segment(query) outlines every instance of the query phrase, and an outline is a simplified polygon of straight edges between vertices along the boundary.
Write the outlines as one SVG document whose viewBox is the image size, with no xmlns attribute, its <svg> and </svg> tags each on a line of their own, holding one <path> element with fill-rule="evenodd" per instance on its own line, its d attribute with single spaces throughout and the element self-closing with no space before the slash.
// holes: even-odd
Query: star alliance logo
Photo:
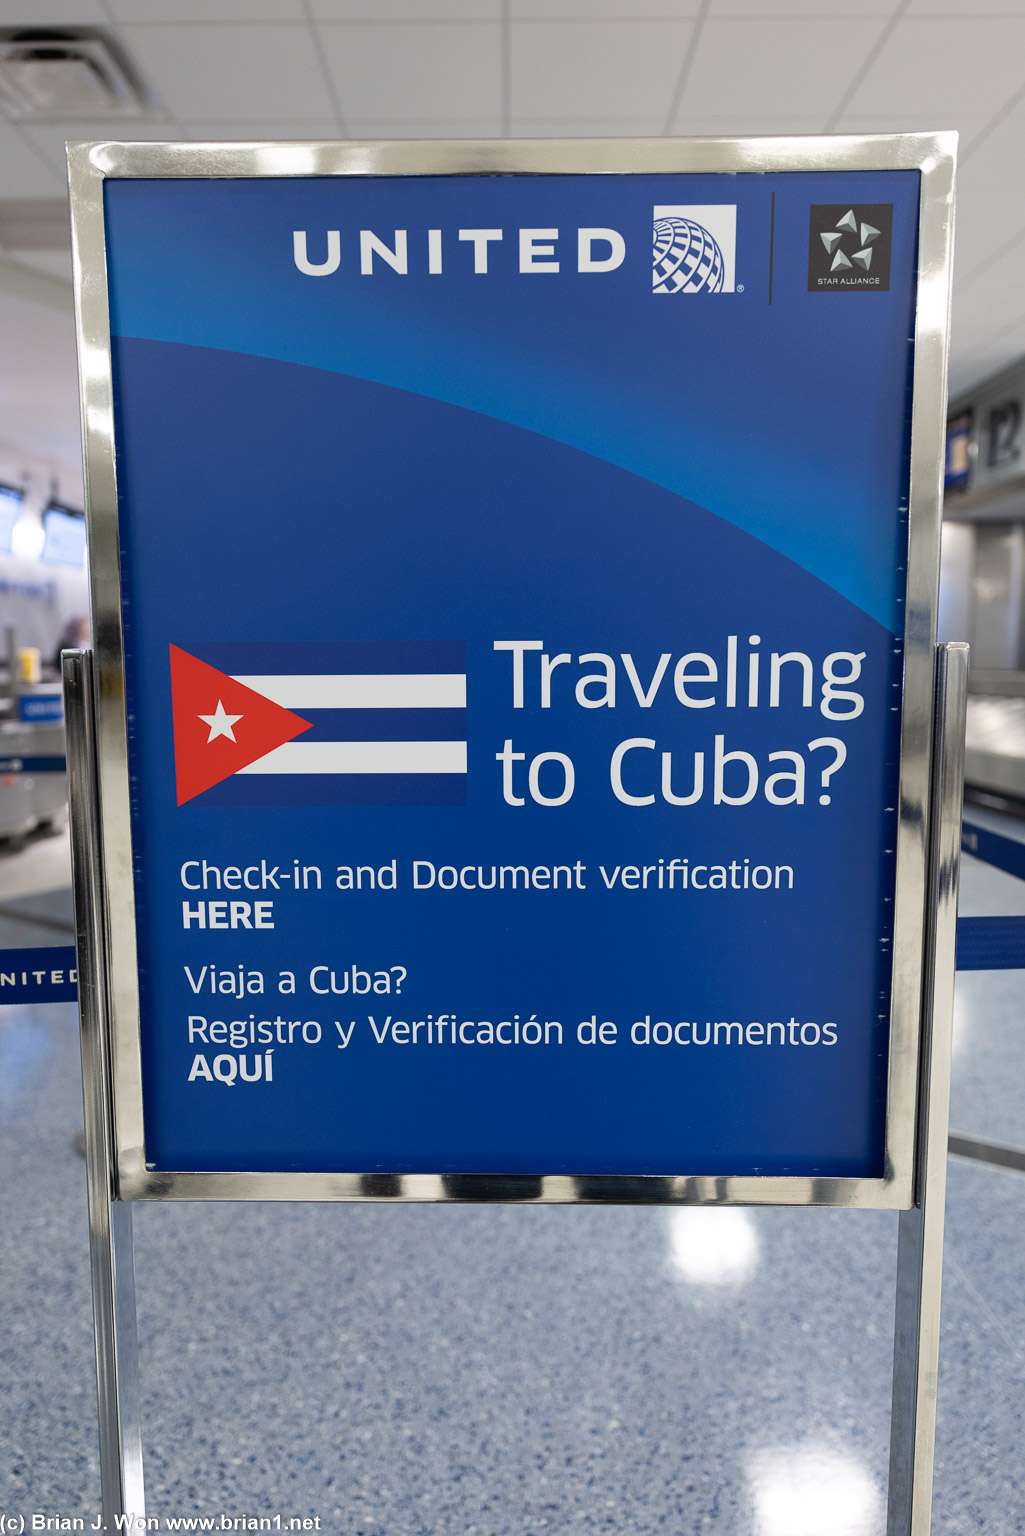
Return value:
<svg viewBox="0 0 1025 1536">
<path fill-rule="evenodd" d="M 811 210 L 808 287 L 809 291 L 887 291 L 889 287 L 892 226 L 892 205 L 813 205 Z"/>
</svg>

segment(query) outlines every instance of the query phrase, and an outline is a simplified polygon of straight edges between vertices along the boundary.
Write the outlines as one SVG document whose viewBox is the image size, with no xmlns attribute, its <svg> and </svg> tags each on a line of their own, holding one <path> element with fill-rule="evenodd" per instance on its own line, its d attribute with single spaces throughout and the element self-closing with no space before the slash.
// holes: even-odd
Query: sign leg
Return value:
<svg viewBox="0 0 1025 1536">
<path fill-rule="evenodd" d="M 125 1529 L 125 1520 L 145 1516 L 131 1206 L 116 1199 L 108 1025 L 107 969 L 95 750 L 92 653 L 73 650 L 62 655 L 77 939 L 91 1271 L 97 1382 L 102 1514 L 107 1530 Z"/>
<path fill-rule="evenodd" d="M 956 932 L 968 647 L 960 643 L 937 646 L 928 892 L 926 914 L 927 954 L 917 1136 L 915 1205 L 899 1219 L 887 1536 L 927 1536 L 930 1531 L 936 1415 Z"/>
</svg>

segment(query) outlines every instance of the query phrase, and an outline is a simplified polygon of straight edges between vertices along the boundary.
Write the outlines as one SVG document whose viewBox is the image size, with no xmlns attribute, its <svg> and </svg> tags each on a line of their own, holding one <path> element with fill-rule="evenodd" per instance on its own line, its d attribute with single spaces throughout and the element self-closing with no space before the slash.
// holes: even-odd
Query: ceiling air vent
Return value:
<svg viewBox="0 0 1025 1536">
<path fill-rule="evenodd" d="M 150 107 L 127 62 L 102 35 L 91 31 L 5 29 L 0 34 L 0 102 L 9 117 L 16 120 L 53 121 L 142 116 Z"/>
</svg>

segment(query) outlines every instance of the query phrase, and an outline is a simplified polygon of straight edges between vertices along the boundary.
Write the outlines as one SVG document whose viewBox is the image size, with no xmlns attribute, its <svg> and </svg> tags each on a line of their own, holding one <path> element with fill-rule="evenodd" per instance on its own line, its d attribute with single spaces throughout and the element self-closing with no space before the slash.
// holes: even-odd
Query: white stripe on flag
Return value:
<svg viewBox="0 0 1025 1536">
<path fill-rule="evenodd" d="M 325 741 L 304 742 L 300 739 L 280 746 L 240 770 L 243 774 L 382 774 L 405 773 L 427 774 L 448 773 L 466 774 L 467 769 L 467 743 L 462 741 L 427 741 L 423 742 Z"/>
<path fill-rule="evenodd" d="M 421 708 L 466 708 L 466 679 L 465 674 L 439 674 L 237 675 L 234 680 L 289 710 L 315 709 L 370 708 L 406 709 Z"/>
</svg>

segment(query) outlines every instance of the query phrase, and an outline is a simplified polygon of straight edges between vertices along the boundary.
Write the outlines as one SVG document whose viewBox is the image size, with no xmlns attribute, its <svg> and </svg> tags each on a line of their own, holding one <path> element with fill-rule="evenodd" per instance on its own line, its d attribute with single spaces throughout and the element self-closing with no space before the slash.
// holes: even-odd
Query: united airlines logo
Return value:
<svg viewBox="0 0 1025 1536">
<path fill-rule="evenodd" d="M 465 805 L 467 760 L 465 644 L 457 642 L 254 643 L 202 645 L 203 658 L 171 644 L 170 661 L 176 785 L 179 806 L 203 794 L 221 806 L 383 805 Z"/>
<path fill-rule="evenodd" d="M 663 294 L 731 293 L 735 291 L 736 205 L 660 205 L 653 208 L 653 292 Z"/>
<path fill-rule="evenodd" d="M 361 230 L 292 230 L 292 266 L 305 279 L 382 279 L 389 283 L 413 275 L 464 278 L 552 276 L 571 273 L 598 279 L 619 273 L 626 264 L 640 283 L 646 266 L 646 232 L 641 227 L 635 234 L 604 226 L 551 227 Z M 656 205 L 653 210 L 653 291 L 662 294 L 734 293 L 744 290 L 735 280 L 737 205 Z"/>
</svg>

